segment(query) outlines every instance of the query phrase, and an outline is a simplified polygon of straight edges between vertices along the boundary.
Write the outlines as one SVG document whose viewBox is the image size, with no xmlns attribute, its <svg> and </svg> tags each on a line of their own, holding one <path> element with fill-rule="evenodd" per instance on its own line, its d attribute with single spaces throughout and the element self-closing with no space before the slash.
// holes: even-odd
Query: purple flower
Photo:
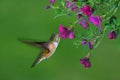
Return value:
<svg viewBox="0 0 120 80">
<path fill-rule="evenodd" d="M 88 28 L 89 26 L 89 24 L 87 20 L 86 19 L 82 19 L 79 23 L 83 28 Z"/>
<path fill-rule="evenodd" d="M 79 13 L 83 10 L 79 9 L 78 12 Z"/>
<path fill-rule="evenodd" d="M 93 14 L 94 9 L 90 6 L 89 5 L 85 5 L 82 9 L 81 7 L 82 12 L 89 17 L 92 15 L 90 14 Z"/>
<path fill-rule="evenodd" d="M 50 6 L 46 6 L 46 10 L 50 9 L 52 7 Z"/>
<path fill-rule="evenodd" d="M 75 34 L 73 30 L 74 29 L 69 29 L 69 27 L 65 27 L 62 25 L 60 25 L 60 36 L 64 39 L 68 38 L 73 39 L 75 38 Z"/>
<path fill-rule="evenodd" d="M 74 5 L 74 2 L 69 1 L 71 0 L 66 0 L 66 4 L 67 2 L 66 7 L 69 8 Z"/>
<path fill-rule="evenodd" d="M 116 39 L 117 38 L 117 34 L 116 31 L 111 31 L 109 34 L 109 39 Z"/>
<path fill-rule="evenodd" d="M 90 64 L 89 58 L 85 57 L 84 59 L 80 59 L 80 63 L 84 65 L 85 68 L 90 68 L 91 66 L 91 62 Z"/>
<path fill-rule="evenodd" d="M 82 14 L 78 14 L 78 18 L 79 20 L 82 16 Z"/>
<path fill-rule="evenodd" d="M 68 34 L 68 36 L 70 39 L 74 39 L 75 37 L 74 31 L 72 30 L 70 30 Z"/>
<path fill-rule="evenodd" d="M 91 51 L 93 48 L 93 46 L 91 42 L 88 42 L 88 46 Z"/>
<path fill-rule="evenodd" d="M 50 0 L 50 3 L 53 4 L 55 3 L 55 0 Z"/>
<path fill-rule="evenodd" d="M 90 17 L 90 21 L 96 26 L 98 26 L 99 30 L 102 31 L 101 22 L 102 21 L 100 17 L 101 16 L 97 16 L 91 15 Z"/>
<path fill-rule="evenodd" d="M 72 8 L 72 11 L 74 11 L 78 8 L 77 7 L 75 4 Z"/>
<path fill-rule="evenodd" d="M 74 5 L 74 2 L 69 2 L 66 4 L 67 8 L 69 8 Z"/>
<path fill-rule="evenodd" d="M 88 45 L 90 51 L 91 50 L 93 49 L 93 44 L 90 42 L 89 42 L 85 39 L 84 39 L 81 44 L 84 46 L 84 45 Z"/>
<path fill-rule="evenodd" d="M 85 41 L 84 39 L 82 42 L 82 45 L 86 45 L 87 43 L 86 39 Z"/>
</svg>

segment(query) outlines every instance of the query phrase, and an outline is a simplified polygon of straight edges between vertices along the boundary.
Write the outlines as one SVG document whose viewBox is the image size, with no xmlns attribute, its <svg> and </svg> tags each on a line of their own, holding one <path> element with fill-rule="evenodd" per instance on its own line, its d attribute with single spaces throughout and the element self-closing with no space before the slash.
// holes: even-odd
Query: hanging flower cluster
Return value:
<svg viewBox="0 0 120 80">
<path fill-rule="evenodd" d="M 85 0 L 50 0 L 50 4 L 47 6 L 46 7 L 47 11 L 48 9 L 52 9 L 54 10 L 56 14 L 54 18 L 56 18 L 62 16 L 70 16 L 72 20 L 72 18 L 76 17 L 76 20 L 69 25 L 66 26 L 62 24 L 60 24 L 59 29 L 59 31 L 61 38 L 66 39 L 68 38 L 74 40 L 74 42 L 75 46 L 79 47 L 80 45 L 84 47 L 88 46 L 87 47 L 88 53 L 85 57 L 86 58 L 80 59 L 80 63 L 84 65 L 85 68 L 90 68 L 91 66 L 90 58 L 93 50 L 99 45 L 103 38 L 106 31 L 110 31 L 108 35 L 108 37 L 110 40 L 115 39 L 117 39 L 119 34 L 120 24 L 115 16 L 116 11 L 117 11 L 120 6 L 120 0 Z M 101 12 L 101 13 L 99 12 L 100 10 Z"/>
</svg>

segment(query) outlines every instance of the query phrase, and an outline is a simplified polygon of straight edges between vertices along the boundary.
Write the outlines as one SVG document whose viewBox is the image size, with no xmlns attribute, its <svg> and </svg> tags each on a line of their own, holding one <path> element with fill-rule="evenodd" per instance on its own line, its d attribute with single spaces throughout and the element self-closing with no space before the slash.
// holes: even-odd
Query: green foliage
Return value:
<svg viewBox="0 0 120 80">
<path fill-rule="evenodd" d="M 66 5 L 66 1 L 64 0 L 60 0 L 60 5 L 61 3 L 62 7 L 65 7 Z"/>
</svg>

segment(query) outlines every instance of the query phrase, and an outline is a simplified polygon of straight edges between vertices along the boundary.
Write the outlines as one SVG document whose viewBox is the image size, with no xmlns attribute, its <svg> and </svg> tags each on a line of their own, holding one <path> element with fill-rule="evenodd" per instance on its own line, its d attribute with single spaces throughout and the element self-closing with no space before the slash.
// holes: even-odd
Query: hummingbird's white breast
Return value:
<svg viewBox="0 0 120 80">
<path fill-rule="evenodd" d="M 58 43 L 57 42 L 53 42 L 53 43 L 57 49 Z"/>
<path fill-rule="evenodd" d="M 53 55 L 56 50 L 56 49 L 58 45 L 58 43 L 56 42 L 50 42 L 49 44 L 49 48 L 50 52 L 46 55 L 46 58 L 48 58 Z"/>
</svg>

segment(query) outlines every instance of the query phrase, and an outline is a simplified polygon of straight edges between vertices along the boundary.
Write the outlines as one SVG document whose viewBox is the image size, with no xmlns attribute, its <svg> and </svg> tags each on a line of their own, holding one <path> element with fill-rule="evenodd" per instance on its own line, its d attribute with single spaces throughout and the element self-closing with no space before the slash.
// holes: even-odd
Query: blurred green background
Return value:
<svg viewBox="0 0 120 80">
<path fill-rule="evenodd" d="M 40 40 L 44 41 L 48 40 L 51 34 L 51 33 L 60 31 L 59 30 L 59 26 L 61 23 L 65 25 L 69 24 L 69 18 L 65 17 L 60 17 L 56 19 L 53 19 L 54 14 L 52 10 L 45 10 L 45 6 L 49 4 L 49 0 L 0 0 L 0 80 L 120 80 L 120 37 L 116 40 L 109 40 L 107 36 L 109 35 L 106 32 L 106 36 L 98 48 L 95 49 L 93 57 L 91 58 L 92 66 L 90 69 L 86 69 L 80 64 L 79 59 L 84 57 L 85 55 L 81 47 L 77 48 L 73 45 L 73 41 L 68 39 L 66 40 L 61 39 L 61 42 L 55 53 L 52 57 L 45 61 L 43 61 L 37 66 L 31 69 L 30 67 L 36 57 L 40 51 L 40 50 L 36 48 L 22 43 L 17 40 L 19 38 L 24 38 L 29 39 Z M 120 8 L 116 15 L 119 19 L 120 17 Z"/>
</svg>

